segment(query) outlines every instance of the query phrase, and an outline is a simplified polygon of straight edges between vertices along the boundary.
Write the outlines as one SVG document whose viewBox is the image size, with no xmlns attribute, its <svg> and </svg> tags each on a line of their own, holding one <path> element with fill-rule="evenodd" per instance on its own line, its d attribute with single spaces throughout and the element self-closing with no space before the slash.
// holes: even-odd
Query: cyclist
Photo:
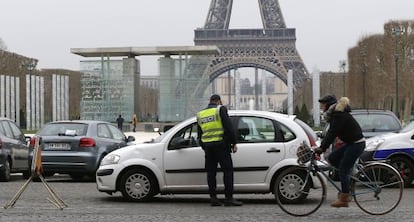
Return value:
<svg viewBox="0 0 414 222">
<path fill-rule="evenodd" d="M 339 169 L 339 176 L 341 183 L 341 192 L 338 197 L 339 198 L 330 205 L 333 207 L 348 207 L 350 187 L 350 174 L 355 163 L 358 158 L 363 152 L 365 148 L 365 139 L 363 136 L 361 128 L 357 122 L 350 113 L 351 109 L 349 103 L 349 99 L 346 97 L 342 97 L 336 104 L 332 103 L 334 96 L 329 95 L 319 99 L 319 101 L 326 117 L 330 124 L 328 131 L 321 143 L 321 146 L 315 149 L 315 152 L 319 154 L 325 152 L 334 141 L 336 137 L 345 143 L 340 149 L 333 149 L 332 153 L 329 155 L 328 160 L 330 164 Z"/>
</svg>

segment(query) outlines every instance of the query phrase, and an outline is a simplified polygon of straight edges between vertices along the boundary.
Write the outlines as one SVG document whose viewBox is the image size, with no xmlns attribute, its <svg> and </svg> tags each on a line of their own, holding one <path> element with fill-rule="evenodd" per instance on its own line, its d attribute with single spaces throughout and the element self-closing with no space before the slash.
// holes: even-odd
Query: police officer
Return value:
<svg viewBox="0 0 414 222">
<path fill-rule="evenodd" d="M 217 165 L 219 162 L 224 175 L 223 179 L 225 188 L 224 192 L 225 194 L 224 206 L 241 206 L 242 202 L 238 201 L 233 198 L 233 165 L 231 156 L 231 152 L 237 152 L 235 133 L 227 111 L 226 107 L 222 106 L 220 95 L 215 94 L 210 97 L 210 101 L 206 109 L 200 111 L 197 115 L 198 127 L 198 138 L 201 146 L 205 152 L 205 166 L 207 173 L 207 179 L 209 190 L 211 206 L 221 206 L 222 202 L 217 198 L 216 191 L 217 182 L 216 181 Z"/>
</svg>

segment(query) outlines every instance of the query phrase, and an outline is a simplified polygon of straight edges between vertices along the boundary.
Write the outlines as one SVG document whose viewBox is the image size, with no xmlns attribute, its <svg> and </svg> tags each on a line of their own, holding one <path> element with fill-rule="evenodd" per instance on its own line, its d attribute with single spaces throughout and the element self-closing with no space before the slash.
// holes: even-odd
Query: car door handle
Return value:
<svg viewBox="0 0 414 222">
<path fill-rule="evenodd" d="M 275 152 L 278 153 L 282 151 L 279 149 L 273 148 L 271 148 L 265 152 L 269 153 L 273 153 Z"/>
</svg>

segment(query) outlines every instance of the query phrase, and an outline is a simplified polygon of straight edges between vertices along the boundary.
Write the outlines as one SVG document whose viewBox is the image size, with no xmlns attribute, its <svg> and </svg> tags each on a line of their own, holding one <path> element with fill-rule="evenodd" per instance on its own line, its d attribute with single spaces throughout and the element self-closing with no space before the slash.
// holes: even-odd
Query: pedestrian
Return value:
<svg viewBox="0 0 414 222">
<path fill-rule="evenodd" d="M 349 100 L 347 97 L 343 97 L 335 104 L 330 104 L 330 96 L 325 96 L 319 100 L 323 109 L 324 113 L 329 121 L 330 126 L 326 134 L 321 143 L 320 147 L 316 148 L 315 152 L 319 154 L 325 152 L 334 141 L 337 136 L 344 144 L 340 149 L 333 149 L 328 158 L 328 162 L 333 166 L 339 170 L 339 177 L 341 184 L 341 191 L 338 196 L 338 199 L 331 204 L 332 207 L 348 207 L 350 188 L 350 175 L 357 159 L 363 152 L 365 148 L 365 140 L 360 126 L 350 113 L 351 111 Z"/>
<path fill-rule="evenodd" d="M 226 206 L 241 206 L 243 203 L 233 198 L 233 166 L 231 152 L 235 153 L 237 151 L 236 140 L 236 136 L 228 114 L 227 108 L 222 105 L 220 95 L 215 94 L 210 97 L 210 100 L 208 106 L 197 114 L 198 128 L 198 139 L 201 146 L 205 153 L 205 166 L 207 173 L 207 180 L 210 198 L 210 206 L 221 206 L 222 202 L 217 197 L 217 184 L 216 177 L 218 162 L 223 172 L 224 190 L 225 197 L 224 204 Z"/>
<path fill-rule="evenodd" d="M 123 124 L 124 120 L 120 114 L 116 120 L 118 128 L 122 131 L 123 127 Z"/>
<path fill-rule="evenodd" d="M 138 121 L 137 118 L 136 114 L 133 114 L 132 119 L 133 130 L 131 131 L 136 132 L 136 126 Z"/>
</svg>

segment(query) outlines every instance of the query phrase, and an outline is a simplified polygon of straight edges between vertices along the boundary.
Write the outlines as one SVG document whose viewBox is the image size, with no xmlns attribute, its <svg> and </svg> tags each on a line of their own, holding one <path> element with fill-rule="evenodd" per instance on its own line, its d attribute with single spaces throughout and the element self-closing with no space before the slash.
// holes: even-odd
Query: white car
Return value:
<svg viewBox="0 0 414 222">
<path fill-rule="evenodd" d="M 389 160 L 391 165 L 399 171 L 403 179 L 406 186 L 411 185 L 413 181 L 414 177 L 414 122 L 412 122 L 399 131 L 394 133 L 390 133 L 384 134 L 374 137 L 369 138 L 366 142 L 366 147 L 364 152 L 361 156 L 361 159 L 365 161 L 378 160 Z"/>
<path fill-rule="evenodd" d="M 206 177 L 204 153 L 197 141 L 197 119 L 193 117 L 178 124 L 151 142 L 133 145 L 119 149 L 107 155 L 102 161 L 96 176 L 97 187 L 99 191 L 111 194 L 115 192 L 120 191 L 125 199 L 131 201 L 145 201 L 158 194 L 193 194 L 208 193 Z M 294 116 L 262 111 L 229 111 L 230 118 L 233 122 L 238 134 L 238 152 L 232 155 L 234 168 L 234 193 L 270 193 L 275 191 L 275 180 L 278 175 L 289 167 L 297 166 L 296 150 L 303 141 L 310 146 L 315 146 L 316 135 L 311 128 Z M 218 191 L 223 192 L 222 172 L 217 174 Z M 301 180 L 301 174 L 295 180 Z M 282 184 L 283 187 L 290 184 Z M 295 183 L 300 181 L 290 181 Z"/>
</svg>

